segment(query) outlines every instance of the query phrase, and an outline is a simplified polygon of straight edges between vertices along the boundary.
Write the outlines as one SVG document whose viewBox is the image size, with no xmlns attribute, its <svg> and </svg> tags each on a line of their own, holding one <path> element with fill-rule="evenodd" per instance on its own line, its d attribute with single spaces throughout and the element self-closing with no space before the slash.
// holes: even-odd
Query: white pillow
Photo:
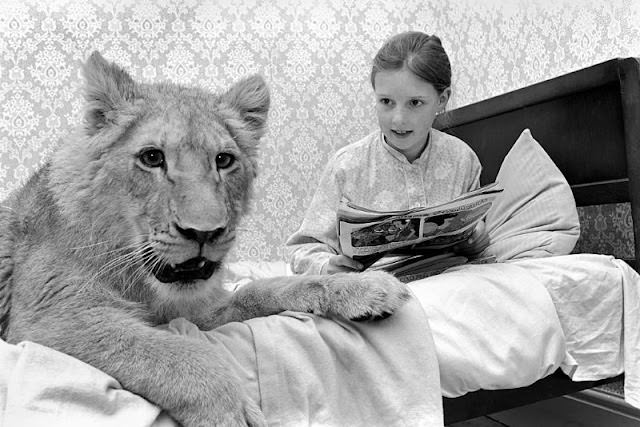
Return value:
<svg viewBox="0 0 640 427">
<path fill-rule="evenodd" d="M 573 250 L 580 233 L 580 225 L 574 197 L 569 185 L 562 173 L 544 150 L 532 136 L 529 129 L 525 129 L 504 159 L 496 178 L 504 190 L 487 213 L 486 224 L 490 239 L 490 243 L 481 256 L 495 256 L 497 261 L 568 254 Z"/>
</svg>

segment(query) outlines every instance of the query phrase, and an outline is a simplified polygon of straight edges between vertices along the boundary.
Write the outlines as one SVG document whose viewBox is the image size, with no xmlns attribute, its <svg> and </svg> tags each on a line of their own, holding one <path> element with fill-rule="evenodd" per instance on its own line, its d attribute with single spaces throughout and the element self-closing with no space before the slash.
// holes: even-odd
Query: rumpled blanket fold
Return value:
<svg viewBox="0 0 640 427">
<path fill-rule="evenodd" d="M 185 334 L 211 343 L 211 351 L 225 354 L 242 387 L 262 406 L 270 426 L 443 426 L 443 418 L 438 365 L 428 322 L 419 303 L 413 298 L 393 316 L 377 322 L 357 322 L 319 317 L 311 314 L 287 312 L 275 316 L 228 324 L 214 330 L 203 332 L 184 319 L 176 319 L 164 328 L 174 333 Z M 122 389 L 117 381 L 106 374 L 76 359 L 46 347 L 28 341 L 13 346 L 0 340 L 0 425 L 15 426 L 145 426 L 164 427 L 177 425 L 167 415 L 141 397 Z"/>
<path fill-rule="evenodd" d="M 260 403 L 270 426 L 443 426 L 442 403 L 438 365 L 428 322 L 417 299 L 412 299 L 392 316 L 384 320 L 372 322 L 354 322 L 295 312 L 285 312 L 275 316 L 225 325 L 212 331 L 202 332 L 183 319 L 174 320 L 169 325 L 169 329 L 179 333 L 205 338 L 221 351 L 228 352 L 235 361 L 234 368 L 248 390 L 260 395 L 253 398 Z M 255 361 L 247 357 L 247 345 L 248 337 L 246 328 L 250 329 L 255 347 Z M 252 378 L 250 368 L 251 363 L 256 363 L 257 376 Z"/>
</svg>

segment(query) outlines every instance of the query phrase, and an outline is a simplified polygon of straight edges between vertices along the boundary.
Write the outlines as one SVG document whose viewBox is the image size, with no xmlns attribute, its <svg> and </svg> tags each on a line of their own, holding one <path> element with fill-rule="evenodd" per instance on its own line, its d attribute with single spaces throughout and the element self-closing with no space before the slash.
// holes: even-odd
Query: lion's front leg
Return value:
<svg viewBox="0 0 640 427">
<path fill-rule="evenodd" d="M 107 307 L 97 307 L 60 319 L 66 326 L 58 329 L 55 323 L 39 326 L 30 339 L 71 355 L 101 370 L 117 379 L 124 388 L 142 396 L 163 409 L 181 425 L 191 427 L 221 425 L 228 426 L 265 426 L 266 422 L 259 407 L 241 387 L 241 383 L 229 369 L 227 360 L 213 351 L 206 343 L 173 334 L 146 325 L 136 318 L 129 317 L 127 312 Z"/>
<path fill-rule="evenodd" d="M 233 321 L 241 321 L 251 318 L 274 314 L 287 310 L 307 312 L 324 315 L 332 315 L 354 320 L 362 320 L 382 318 L 391 314 L 408 300 L 410 296 L 408 288 L 391 274 L 379 271 L 357 273 L 341 273 L 330 275 L 300 275 L 271 278 L 255 281 L 240 288 L 232 297 L 216 321 L 217 324 Z"/>
</svg>

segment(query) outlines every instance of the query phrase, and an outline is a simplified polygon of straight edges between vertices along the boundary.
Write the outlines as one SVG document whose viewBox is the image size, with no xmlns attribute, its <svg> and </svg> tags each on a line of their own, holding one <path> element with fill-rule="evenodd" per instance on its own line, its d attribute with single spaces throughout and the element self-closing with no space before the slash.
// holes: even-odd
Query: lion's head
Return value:
<svg viewBox="0 0 640 427">
<path fill-rule="evenodd" d="M 264 135 L 269 105 L 269 94 L 265 82 L 257 75 L 240 80 L 224 93 L 215 95 L 201 89 L 184 87 L 170 83 L 144 84 L 136 82 L 123 69 L 104 60 L 96 51 L 84 65 L 86 107 L 85 125 L 77 135 L 61 145 L 52 159 L 50 186 L 65 220 L 76 230 L 86 234 L 86 247 L 103 247 L 94 251 L 105 255 L 101 263 L 133 267 L 139 278 L 169 288 L 184 289 L 196 287 L 215 273 L 234 240 L 238 220 L 247 210 L 252 182 L 256 174 L 256 160 L 258 141 Z"/>
</svg>

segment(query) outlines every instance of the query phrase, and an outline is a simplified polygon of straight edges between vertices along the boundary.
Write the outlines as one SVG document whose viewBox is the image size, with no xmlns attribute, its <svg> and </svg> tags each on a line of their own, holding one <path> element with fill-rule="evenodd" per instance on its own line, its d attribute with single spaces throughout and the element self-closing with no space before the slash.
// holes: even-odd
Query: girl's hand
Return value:
<svg viewBox="0 0 640 427">
<path fill-rule="evenodd" d="M 467 241 L 455 245 L 453 249 L 455 253 L 471 257 L 477 256 L 481 252 L 488 246 L 490 242 L 488 233 L 484 221 L 480 221 Z"/>
<path fill-rule="evenodd" d="M 326 263 L 322 270 L 322 273 L 327 274 L 332 274 L 342 272 L 355 272 L 362 271 L 364 266 L 359 262 L 352 259 L 344 255 L 333 255 L 329 260 L 327 264 Z"/>
</svg>

